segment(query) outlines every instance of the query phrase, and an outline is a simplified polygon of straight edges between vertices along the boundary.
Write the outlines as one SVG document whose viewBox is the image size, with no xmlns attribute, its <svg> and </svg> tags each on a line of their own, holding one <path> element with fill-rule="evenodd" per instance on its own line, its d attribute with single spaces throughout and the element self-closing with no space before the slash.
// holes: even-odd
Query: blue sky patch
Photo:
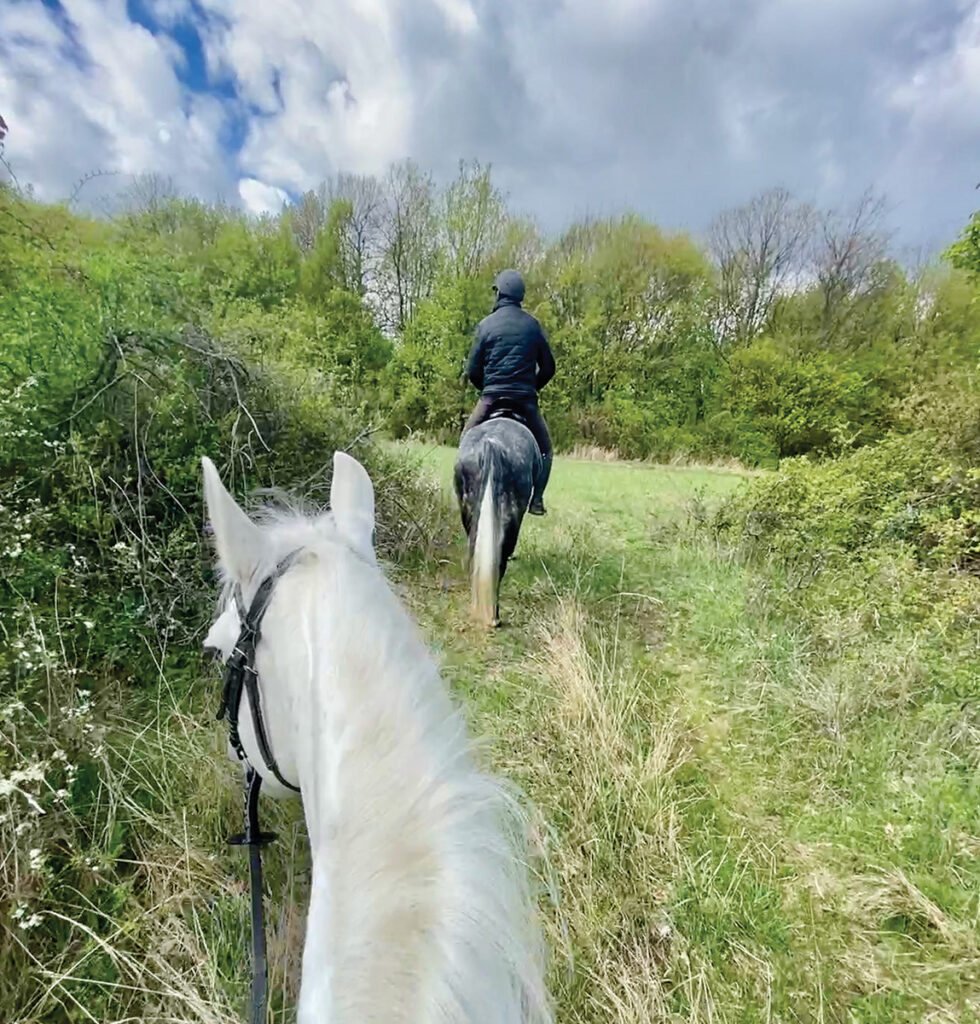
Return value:
<svg viewBox="0 0 980 1024">
<path fill-rule="evenodd" d="M 179 45 L 184 54 L 184 60 L 174 68 L 179 82 L 192 92 L 209 94 L 221 99 L 232 100 L 238 98 L 234 81 L 231 77 L 213 77 L 209 74 L 200 27 L 217 20 L 209 15 L 196 3 L 191 4 L 186 15 L 179 18 L 171 25 L 163 25 L 154 17 L 151 7 L 143 0 L 127 0 L 126 7 L 129 20 L 143 27 L 156 36 L 166 35 Z"/>
</svg>

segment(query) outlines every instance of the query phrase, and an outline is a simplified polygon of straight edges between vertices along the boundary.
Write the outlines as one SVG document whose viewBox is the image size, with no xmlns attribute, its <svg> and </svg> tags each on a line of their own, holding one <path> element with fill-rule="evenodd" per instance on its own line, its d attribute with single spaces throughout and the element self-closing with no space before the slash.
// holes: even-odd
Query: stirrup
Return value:
<svg viewBox="0 0 980 1024">
<path fill-rule="evenodd" d="M 537 498 L 532 501 L 528 509 L 528 511 L 531 515 L 542 516 L 547 514 L 543 502 L 540 498 Z"/>
</svg>

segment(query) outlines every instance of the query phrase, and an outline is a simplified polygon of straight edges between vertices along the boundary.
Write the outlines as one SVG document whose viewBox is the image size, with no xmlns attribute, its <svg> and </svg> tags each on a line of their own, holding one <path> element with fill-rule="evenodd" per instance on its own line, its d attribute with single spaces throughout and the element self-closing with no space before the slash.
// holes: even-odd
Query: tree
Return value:
<svg viewBox="0 0 980 1024">
<path fill-rule="evenodd" d="M 201 258 L 204 279 L 213 303 L 220 308 L 220 300 L 249 300 L 266 310 L 274 308 L 296 294 L 301 275 L 300 256 L 286 224 L 278 218 L 268 217 L 256 221 L 240 216 L 223 222 L 212 245 L 208 246 Z"/>
<path fill-rule="evenodd" d="M 447 270 L 456 277 L 473 277 L 485 268 L 491 254 L 502 246 L 507 222 L 506 208 L 502 197 L 492 184 L 490 168 L 475 162 L 469 165 L 461 160 L 457 177 L 444 192 L 442 199 L 442 224 L 446 254 Z"/>
<path fill-rule="evenodd" d="M 490 260 L 495 268 L 512 267 L 519 270 L 526 278 L 534 275 L 545 259 L 546 247 L 536 224 L 530 219 L 508 216 L 503 226 L 502 236 L 497 250 L 491 255 Z"/>
<path fill-rule="evenodd" d="M 887 272 L 885 260 L 889 240 L 882 226 L 887 206 L 885 199 L 869 189 L 863 193 L 850 209 L 828 211 L 820 216 L 812 245 L 812 265 L 821 299 L 821 333 L 825 344 L 835 341 L 854 309 L 853 299 L 872 290 L 879 283 L 882 272 Z"/>
<path fill-rule="evenodd" d="M 332 202 L 343 201 L 349 205 L 349 214 L 345 221 L 342 239 L 346 262 L 357 292 L 363 296 L 371 286 L 383 249 L 381 230 L 384 201 L 382 188 L 376 177 L 351 174 L 338 174 L 327 182 L 327 194 Z"/>
<path fill-rule="evenodd" d="M 414 162 L 407 160 L 391 166 L 385 181 L 380 233 L 383 247 L 377 293 L 382 319 L 388 330 L 402 332 L 421 301 L 431 294 L 439 261 L 438 228 L 433 182 L 430 176 L 421 172 Z"/>
<path fill-rule="evenodd" d="M 716 332 L 720 341 L 731 344 L 748 342 L 763 330 L 779 294 L 791 287 L 803 270 L 807 242 L 813 228 L 814 213 L 807 205 L 796 202 L 785 189 L 772 189 L 757 196 L 747 204 L 724 212 L 717 217 L 708 230 L 708 245 L 719 271 L 718 311 Z"/>
<path fill-rule="evenodd" d="M 302 289 L 308 300 L 317 306 L 334 290 L 349 291 L 359 296 L 360 282 L 345 243 L 353 210 L 350 201 L 337 199 L 330 202 L 324 222 L 317 232 L 314 248 L 306 257 L 301 272 Z"/>
<path fill-rule="evenodd" d="M 313 251 L 326 218 L 326 203 L 324 186 L 322 184 L 318 190 L 309 190 L 300 197 L 299 201 L 287 210 L 284 215 L 292 232 L 293 237 L 300 252 L 305 256 Z"/>
<path fill-rule="evenodd" d="M 486 312 L 486 292 L 480 282 L 472 278 L 451 278 L 438 283 L 431 297 L 420 304 L 404 335 L 386 372 L 390 412 L 389 425 L 397 437 L 418 429 L 451 444 L 457 439 L 472 405 L 473 393 L 463 371 L 473 340 L 474 327 Z"/>
<path fill-rule="evenodd" d="M 350 174 L 338 174 L 324 181 L 315 189 L 307 191 L 286 214 L 297 246 L 305 256 L 316 248 L 320 234 L 328 225 L 331 210 L 338 203 L 344 203 L 347 209 L 338 242 L 348 273 L 353 276 L 350 285 L 361 296 L 367 292 L 382 251 L 380 233 L 383 198 L 380 184 L 375 177 Z"/>
<path fill-rule="evenodd" d="M 179 191 L 172 176 L 152 172 L 135 175 L 130 184 L 123 192 L 121 196 L 124 211 L 131 215 L 157 214 L 168 206 L 171 202 L 179 197 Z"/>
<path fill-rule="evenodd" d="M 17 179 L 12 168 L 4 155 L 6 137 L 9 131 L 6 121 L 0 115 L 0 166 L 6 174 L 7 181 L 0 179 L 0 187 L 8 187 L 12 184 L 14 187 L 18 187 Z"/>
<path fill-rule="evenodd" d="M 963 230 L 958 240 L 947 249 L 944 255 L 945 259 L 953 266 L 968 273 L 975 280 L 980 283 L 980 211 L 974 213 L 970 221 Z"/>
<path fill-rule="evenodd" d="M 551 336 L 562 370 L 547 393 L 550 404 L 560 403 L 570 416 L 581 421 L 606 415 L 595 407 L 616 407 L 623 421 L 643 422 L 642 433 L 654 429 L 655 422 L 670 419 L 673 423 L 701 419 L 717 355 L 701 336 L 711 267 L 696 246 L 684 235 L 669 236 L 636 215 L 612 220 L 593 220 L 574 225 L 550 248 L 542 271 L 546 299 L 539 310 Z"/>
</svg>

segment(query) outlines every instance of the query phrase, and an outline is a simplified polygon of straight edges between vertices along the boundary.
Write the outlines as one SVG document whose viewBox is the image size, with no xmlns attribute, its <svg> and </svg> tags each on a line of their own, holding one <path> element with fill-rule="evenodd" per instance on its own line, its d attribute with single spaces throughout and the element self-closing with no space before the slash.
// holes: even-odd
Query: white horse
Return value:
<svg viewBox="0 0 980 1024">
<path fill-rule="evenodd" d="M 300 552 L 274 586 L 256 653 L 261 707 L 270 746 L 282 777 L 299 787 L 312 851 L 312 886 L 303 957 L 297 1024 L 547 1024 L 552 1016 L 543 979 L 543 946 L 524 862 L 520 813 L 501 785 L 475 769 L 461 719 L 416 628 L 378 568 L 373 547 L 374 491 L 368 474 L 354 458 L 335 453 L 330 512 L 315 517 L 281 512 L 254 523 L 227 492 L 211 460 L 203 459 L 204 491 L 225 585 L 224 604 L 204 643 L 230 657 L 242 624 L 231 592 L 237 584 L 247 609 L 258 587 L 292 551 Z M 244 694 L 239 733 L 250 765 L 263 774 L 264 791 L 278 797 L 293 795 L 264 769 Z"/>
</svg>

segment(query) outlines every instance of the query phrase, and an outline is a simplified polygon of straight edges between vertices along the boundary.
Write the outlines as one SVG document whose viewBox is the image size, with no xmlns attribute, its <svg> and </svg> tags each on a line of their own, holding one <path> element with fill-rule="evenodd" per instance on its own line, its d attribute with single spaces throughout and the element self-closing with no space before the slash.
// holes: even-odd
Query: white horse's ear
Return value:
<svg viewBox="0 0 980 1024">
<path fill-rule="evenodd" d="M 374 555 L 373 543 L 375 503 L 373 485 L 367 472 L 357 460 L 343 452 L 337 450 L 334 455 L 333 477 L 331 484 L 330 503 L 336 528 L 346 541 L 359 553 L 373 561 Z"/>
<path fill-rule="evenodd" d="M 243 585 L 251 577 L 259 563 L 262 549 L 260 529 L 247 516 L 224 486 L 212 461 L 203 456 L 204 495 L 209 517 L 214 534 L 219 563 L 231 579 Z"/>
</svg>

